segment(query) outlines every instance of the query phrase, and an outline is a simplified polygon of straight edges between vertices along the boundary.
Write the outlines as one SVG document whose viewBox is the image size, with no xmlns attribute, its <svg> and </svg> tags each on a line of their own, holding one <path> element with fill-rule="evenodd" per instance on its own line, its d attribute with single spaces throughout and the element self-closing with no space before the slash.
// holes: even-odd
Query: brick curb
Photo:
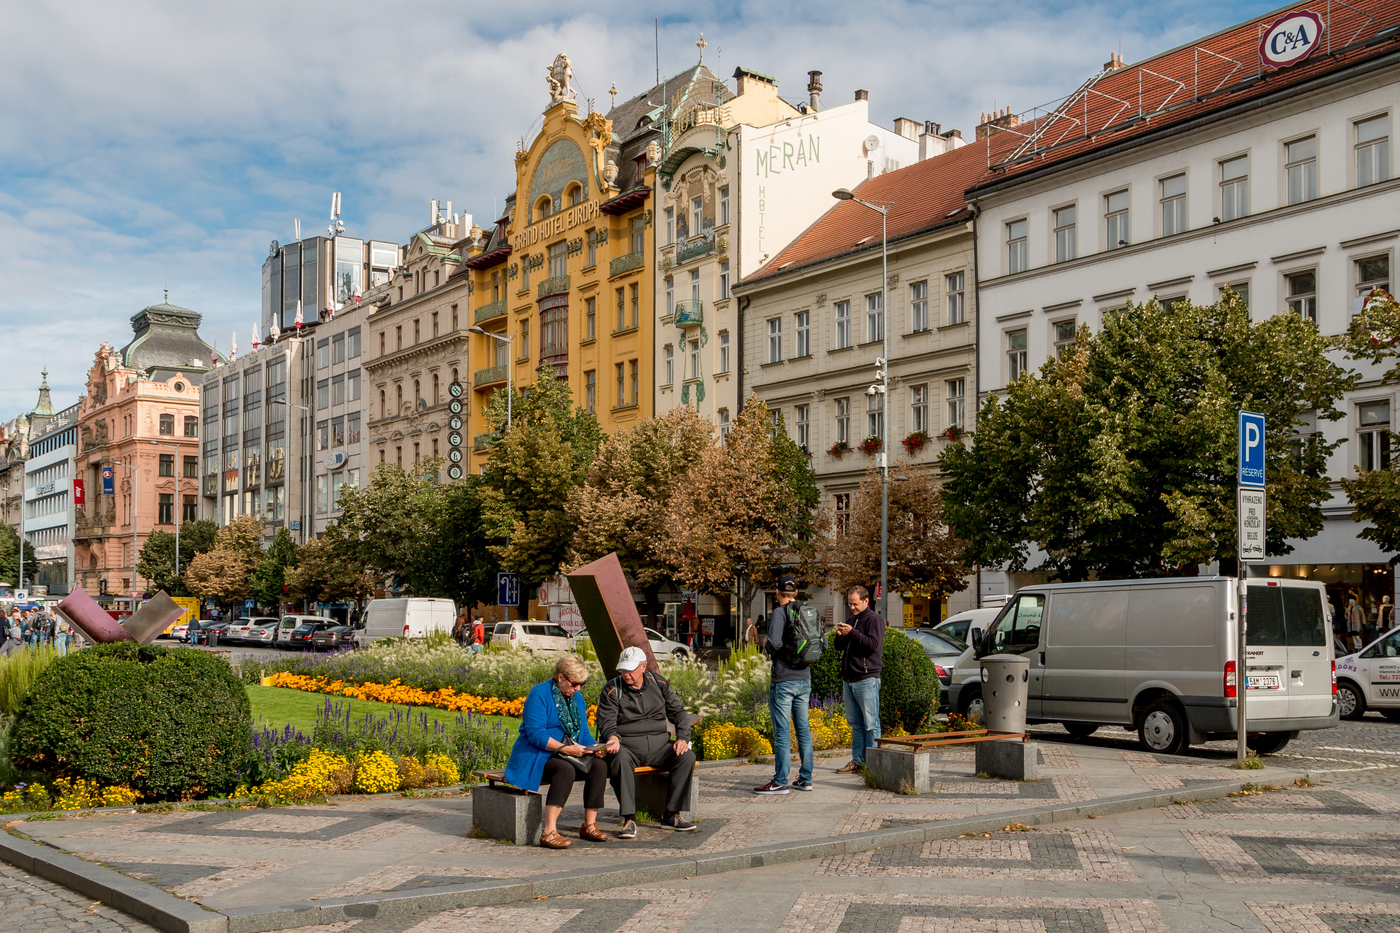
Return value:
<svg viewBox="0 0 1400 933">
<path fill-rule="evenodd" d="M 1211 800 L 1225 797 L 1256 781 L 1243 778 L 1162 791 L 1151 791 L 1100 800 L 911 825 L 839 836 L 797 840 L 695 857 L 648 859 L 639 863 L 558 872 L 526 879 L 507 879 L 441 887 L 430 893 L 402 893 L 330 899 L 271 907 L 262 906 L 215 911 L 49 845 L 7 834 L 0 837 L 0 860 L 109 905 L 168 933 L 259 933 L 359 919 L 397 917 L 424 912 L 506 904 L 542 897 L 583 894 L 621 885 L 673 880 L 821 858 L 999 830 L 1009 823 L 1038 826 L 1172 805 L 1179 799 Z M 1306 772 L 1270 768 L 1273 780 L 1307 778 Z"/>
</svg>

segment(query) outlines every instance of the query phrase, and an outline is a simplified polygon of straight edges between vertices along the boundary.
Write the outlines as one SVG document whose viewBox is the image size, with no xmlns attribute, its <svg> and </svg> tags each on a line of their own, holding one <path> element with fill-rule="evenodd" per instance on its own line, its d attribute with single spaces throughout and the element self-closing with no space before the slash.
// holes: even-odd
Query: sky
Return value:
<svg viewBox="0 0 1400 933">
<path fill-rule="evenodd" d="M 654 85 L 659 47 L 661 72 L 671 75 L 695 63 L 703 31 L 705 64 L 727 79 L 739 65 L 777 77 L 782 97 L 805 101 L 808 70 L 822 70 L 823 103 L 847 102 L 857 88 L 869 89 L 871 120 L 886 125 L 901 116 L 959 129 L 971 140 L 980 114 L 1004 106 L 1018 113 L 1069 94 L 1118 50 L 1129 64 L 1268 11 L 1273 2 L 1172 0 L 1151 3 L 904 0 L 900 2 L 715 2 L 677 12 L 674 5 L 615 2 L 603 9 L 520 0 L 508 4 L 431 0 L 412 5 L 307 1 L 295 3 L 141 0 L 40 3 L 0 0 L 7 49 L 0 59 L 0 303 L 0 422 L 34 407 L 41 370 L 47 368 L 56 409 L 76 402 L 100 342 L 128 343 L 131 316 L 163 298 L 204 315 L 200 335 L 227 353 L 234 333 L 245 351 L 260 313 L 260 270 L 271 240 L 291 241 L 296 218 L 305 236 L 326 230 L 333 191 L 340 191 L 347 235 L 402 242 L 429 223 L 429 199 L 438 198 L 483 224 L 494 218 L 515 179 L 513 155 L 521 138 L 532 138 L 548 98 L 545 69 L 561 50 L 571 57 L 579 97 L 606 111 L 613 83 L 622 101 Z"/>
</svg>

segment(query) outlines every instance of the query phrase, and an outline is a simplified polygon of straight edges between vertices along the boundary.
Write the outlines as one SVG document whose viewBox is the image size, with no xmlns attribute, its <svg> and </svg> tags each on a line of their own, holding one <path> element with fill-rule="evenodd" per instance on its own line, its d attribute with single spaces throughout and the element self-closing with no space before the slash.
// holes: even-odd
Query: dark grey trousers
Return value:
<svg viewBox="0 0 1400 933">
<path fill-rule="evenodd" d="M 636 781 L 635 768 L 647 766 L 668 772 L 670 777 L 666 808 L 668 814 L 683 811 L 695 763 L 695 753 L 689 750 L 683 755 L 678 756 L 668 735 L 659 733 L 654 735 L 620 736 L 621 748 L 617 754 L 608 757 L 609 774 L 614 792 L 619 802 L 619 811 L 622 818 L 634 817 L 636 812 Z"/>
</svg>

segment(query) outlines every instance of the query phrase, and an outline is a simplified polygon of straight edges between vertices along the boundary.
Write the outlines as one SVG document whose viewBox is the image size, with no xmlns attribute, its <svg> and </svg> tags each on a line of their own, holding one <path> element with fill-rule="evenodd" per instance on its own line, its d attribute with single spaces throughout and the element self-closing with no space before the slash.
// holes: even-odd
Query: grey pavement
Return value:
<svg viewBox="0 0 1400 933">
<path fill-rule="evenodd" d="M 18 933 L 155 933 L 155 929 L 115 909 L 81 896 L 60 885 L 34 876 L 12 866 L 0 863 L 0 931 Z"/>
</svg>

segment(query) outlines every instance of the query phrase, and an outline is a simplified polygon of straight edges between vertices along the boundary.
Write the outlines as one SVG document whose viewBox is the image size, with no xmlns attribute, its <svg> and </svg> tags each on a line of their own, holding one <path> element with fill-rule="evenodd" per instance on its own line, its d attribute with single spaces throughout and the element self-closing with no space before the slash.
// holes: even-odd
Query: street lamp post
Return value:
<svg viewBox="0 0 1400 933">
<path fill-rule="evenodd" d="M 489 337 L 507 345 L 507 429 L 510 430 L 512 426 L 513 369 L 511 365 L 509 349 L 515 335 L 503 336 L 487 331 L 479 326 L 468 327 L 468 332 Z"/>
<path fill-rule="evenodd" d="M 881 336 L 883 357 L 877 360 L 879 385 L 871 385 L 867 393 L 871 395 L 879 394 L 881 401 L 881 449 L 878 460 L 881 471 L 881 522 L 880 593 L 879 604 L 881 616 L 888 622 L 888 555 L 889 465 L 888 461 L 890 420 L 888 411 L 890 358 L 888 320 L 888 252 L 887 221 L 891 203 L 876 204 L 857 197 L 848 189 L 842 188 L 832 192 L 835 199 L 853 201 L 881 214 L 882 242 Z"/>
</svg>

